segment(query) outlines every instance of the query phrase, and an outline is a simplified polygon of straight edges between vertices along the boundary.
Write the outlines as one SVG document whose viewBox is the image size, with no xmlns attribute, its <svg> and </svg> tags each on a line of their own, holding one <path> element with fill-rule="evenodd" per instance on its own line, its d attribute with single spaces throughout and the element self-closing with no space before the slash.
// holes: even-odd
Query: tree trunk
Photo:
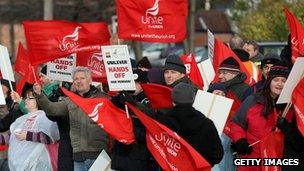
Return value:
<svg viewBox="0 0 304 171">
<path fill-rule="evenodd" d="M 44 0 L 44 20 L 52 20 L 53 18 L 53 0 Z"/>
<path fill-rule="evenodd" d="M 194 37 L 195 35 L 195 21 L 196 15 L 195 11 L 196 7 L 196 0 L 190 0 L 189 3 L 190 9 L 189 9 L 188 26 L 188 46 L 186 46 L 186 53 L 194 53 L 194 49 L 195 41 Z"/>
<path fill-rule="evenodd" d="M 132 47 L 133 47 L 136 60 L 136 61 L 140 61 L 138 60 L 142 59 L 142 55 L 141 42 L 137 41 L 132 41 Z"/>
</svg>

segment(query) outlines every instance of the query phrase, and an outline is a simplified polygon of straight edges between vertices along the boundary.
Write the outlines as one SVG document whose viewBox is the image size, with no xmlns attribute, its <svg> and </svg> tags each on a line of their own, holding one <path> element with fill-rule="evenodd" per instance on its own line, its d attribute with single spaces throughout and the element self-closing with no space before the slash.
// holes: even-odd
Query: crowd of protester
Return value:
<svg viewBox="0 0 304 171">
<path fill-rule="evenodd" d="M 161 170 L 160 166 L 147 148 L 145 128 L 138 118 L 130 111 L 136 141 L 128 146 L 112 138 L 67 97 L 60 91 L 60 85 L 84 98 L 91 98 L 102 97 L 110 99 L 115 106 L 125 110 L 125 102 L 135 105 L 150 117 L 158 121 L 174 131 L 184 139 L 216 170 L 228 171 L 241 170 L 261 170 L 260 166 L 233 166 L 233 158 L 261 158 L 259 143 L 252 145 L 274 130 L 281 130 L 284 135 L 284 158 L 296 158 L 300 160 L 300 166 L 284 166 L 282 170 L 304 170 L 304 138 L 297 128 L 294 109 L 292 105 L 284 118 L 282 114 L 287 105 L 277 105 L 276 103 L 292 67 L 290 60 L 290 46 L 286 46 L 281 56 L 271 53 L 263 55 L 258 50 L 258 45 L 253 41 L 243 41 L 239 37 L 235 37 L 229 42 L 229 46 L 239 58 L 256 82 L 252 85 L 248 85 L 245 81 L 247 77 L 240 67 L 240 63 L 232 57 L 228 57 L 219 65 L 219 82 L 212 83 L 209 87 L 208 92 L 233 99 L 234 103 L 227 119 L 224 131 L 220 136 L 213 122 L 200 112 L 192 107 L 198 88 L 186 75 L 186 68 L 179 56 L 173 54 L 167 56 L 164 68 L 153 68 L 146 56 L 140 60 L 134 68 L 136 91 L 121 91 L 113 95 L 109 95 L 106 85 L 96 87 L 92 85 L 91 71 L 85 67 L 76 67 L 72 74 L 73 82 L 69 83 L 65 82 L 61 83 L 48 78 L 45 65 L 40 71 L 40 84 L 25 84 L 21 95 L 11 90 L 7 80 L 2 80 L 1 83 L 7 105 L 0 106 L 0 170 L 55 170 L 66 171 L 73 170 L 78 171 L 89 170 L 101 151 L 105 150 L 111 157 L 111 166 L 112 170 L 135 171 L 154 171 Z M 172 88 L 172 95 L 173 107 L 169 109 L 163 109 L 153 110 L 141 86 L 142 83 L 156 83 Z"/>
</svg>

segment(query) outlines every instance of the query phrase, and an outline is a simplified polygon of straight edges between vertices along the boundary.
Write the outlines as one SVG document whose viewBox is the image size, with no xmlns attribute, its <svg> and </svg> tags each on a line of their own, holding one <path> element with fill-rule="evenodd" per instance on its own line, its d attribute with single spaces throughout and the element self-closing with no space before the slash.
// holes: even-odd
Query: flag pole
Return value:
<svg viewBox="0 0 304 171">
<path fill-rule="evenodd" d="M 38 84 L 36 76 L 34 69 L 34 67 L 30 64 L 29 64 L 33 73 L 34 79 L 36 84 L 37 82 Z"/>
<path fill-rule="evenodd" d="M 287 114 L 287 113 L 289 110 L 292 104 L 290 101 L 289 104 L 288 102 L 282 114 L 282 117 L 285 118 Z"/>
<path fill-rule="evenodd" d="M 130 118 L 128 110 L 128 107 L 125 103 L 125 109 L 127 116 L 128 120 Z"/>
</svg>

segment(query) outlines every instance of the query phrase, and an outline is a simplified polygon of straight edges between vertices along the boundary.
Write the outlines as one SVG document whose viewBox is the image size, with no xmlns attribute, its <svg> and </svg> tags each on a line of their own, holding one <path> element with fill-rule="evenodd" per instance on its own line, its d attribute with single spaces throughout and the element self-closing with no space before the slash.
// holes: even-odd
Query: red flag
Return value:
<svg viewBox="0 0 304 171">
<path fill-rule="evenodd" d="M 245 82 L 251 85 L 252 84 L 255 82 L 253 78 L 249 73 L 244 65 L 241 61 L 230 48 L 226 46 L 223 42 L 215 38 L 214 52 L 213 63 L 214 69 L 216 73 L 215 80 L 213 81 L 218 82 L 218 75 L 219 77 L 218 70 L 220 65 L 223 61 L 229 57 L 233 57 L 236 61 L 237 60 L 240 66 L 240 68 L 241 72 L 245 73 L 247 77 L 246 81 Z"/>
<path fill-rule="evenodd" d="M 152 108 L 157 109 L 169 108 L 173 107 L 171 93 L 172 93 L 172 89 L 166 86 L 161 85 L 157 84 L 149 83 L 151 84 L 141 84 L 142 87 L 145 94 L 149 100 L 152 107 Z"/>
<path fill-rule="evenodd" d="M 133 132 L 133 127 L 132 123 L 131 118 L 127 118 L 127 114 L 123 111 L 112 104 L 110 100 L 106 98 L 83 98 L 63 88 L 62 87 L 63 92 L 78 106 L 95 122 L 108 133 L 114 138 L 120 142 L 127 144 L 131 144 L 135 140 Z"/>
<path fill-rule="evenodd" d="M 81 52 L 77 53 L 77 66 L 84 66 L 89 68 L 92 72 L 92 77 L 93 81 L 107 83 L 107 81 L 105 69 L 101 50 L 94 50 L 96 51 L 85 52 Z"/>
<path fill-rule="evenodd" d="M 293 91 L 292 96 L 292 102 L 294 106 L 296 113 L 296 120 L 297 126 L 299 130 L 302 134 L 304 137 L 304 93 L 303 95 L 304 89 L 304 78 L 302 78 L 302 79 L 297 85 Z"/>
<path fill-rule="evenodd" d="M 15 63 L 14 68 L 14 70 L 18 73 L 23 76 L 28 72 L 28 65 L 30 64 L 29 61 L 28 53 L 24 48 L 21 42 L 19 42 L 18 50 Z"/>
<path fill-rule="evenodd" d="M 291 37 L 291 41 L 292 57 L 292 62 L 294 63 L 297 57 L 304 56 L 304 43 L 303 45 L 304 37 L 304 30 L 301 24 L 293 14 L 289 11 L 287 7 L 284 8 L 286 9 L 284 9 L 288 25 L 289 25 Z"/>
<path fill-rule="evenodd" d="M 281 158 L 283 157 L 283 153 L 284 137 L 282 132 L 278 131 L 275 131 L 270 133 L 260 141 L 260 150 L 261 158 Z M 262 164 L 262 171 L 277 171 L 281 170 L 281 167 L 279 166 L 263 166 Z"/>
<path fill-rule="evenodd" d="M 146 138 L 147 146 L 150 151 L 162 168 L 164 170 L 170 170 L 177 171 L 175 170 L 188 171 L 204 171 L 211 170 L 210 164 L 190 145 L 183 139 L 174 132 L 168 128 L 156 121 L 152 119 L 138 109 L 131 105 L 127 104 L 130 109 L 135 113 L 146 128 Z"/>
<path fill-rule="evenodd" d="M 100 45 L 104 45 L 109 44 L 110 33 L 109 33 L 107 24 L 102 22 L 90 23 L 78 23 L 66 21 L 53 20 L 49 21 L 27 21 L 23 22 L 28 48 L 31 55 L 30 60 L 33 65 L 41 64 L 55 59 L 67 56 L 70 54 L 82 51 L 90 51 L 100 49 Z"/>
<path fill-rule="evenodd" d="M 27 82 L 32 84 L 39 80 L 39 77 L 37 73 L 36 75 L 37 67 L 34 67 L 30 64 L 28 51 L 23 47 L 22 43 L 19 42 L 19 45 L 16 60 L 15 67 L 14 67 L 16 72 L 20 74 L 23 77 L 17 82 L 16 86 L 16 90 L 20 95 L 22 92 L 22 90 L 25 83 Z M 36 76 L 36 81 L 35 79 Z"/>
<path fill-rule="evenodd" d="M 188 54 L 190 55 L 185 55 L 181 56 L 181 58 L 183 62 L 186 67 L 186 70 L 187 74 L 194 84 L 198 86 L 201 89 L 203 89 L 204 84 L 203 79 L 201 75 L 198 67 L 194 57 L 193 54 Z"/>
<path fill-rule="evenodd" d="M 118 34 L 119 38 L 125 39 L 129 39 L 142 41 L 159 42 L 178 42 L 183 41 L 186 37 L 187 30 L 186 27 L 186 20 L 188 12 L 188 0 L 169 0 L 171 1 L 151 0 L 140 1 L 136 0 L 118 0 L 117 3 L 118 29 Z"/>
</svg>

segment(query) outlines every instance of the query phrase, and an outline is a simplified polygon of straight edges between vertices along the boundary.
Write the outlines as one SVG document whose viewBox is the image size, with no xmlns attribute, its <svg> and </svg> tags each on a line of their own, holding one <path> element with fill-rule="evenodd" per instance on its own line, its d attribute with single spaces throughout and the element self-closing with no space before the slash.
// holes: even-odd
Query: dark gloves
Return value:
<svg viewBox="0 0 304 171">
<path fill-rule="evenodd" d="M 291 126 L 290 122 L 289 124 L 288 121 L 283 117 L 278 117 L 276 125 L 284 134 L 288 132 L 290 130 Z"/>
<path fill-rule="evenodd" d="M 133 105 L 134 107 L 136 104 L 136 99 L 135 101 L 134 96 L 132 96 L 129 92 L 125 91 L 121 91 L 122 96 L 121 99 L 123 102 L 127 102 Z"/>
<path fill-rule="evenodd" d="M 252 151 L 253 150 L 252 147 L 248 146 L 250 145 L 247 141 L 247 139 L 243 138 L 240 139 L 234 143 L 234 147 L 237 153 L 237 154 L 242 155 L 246 154 L 250 154 Z"/>
<path fill-rule="evenodd" d="M 119 94 L 115 95 L 117 96 L 112 97 L 111 102 L 116 106 L 124 110 L 125 101 L 126 102 L 127 102 L 135 106 L 136 105 L 136 101 L 132 95 L 130 95 L 130 93 L 126 91 L 120 91 Z"/>
</svg>

